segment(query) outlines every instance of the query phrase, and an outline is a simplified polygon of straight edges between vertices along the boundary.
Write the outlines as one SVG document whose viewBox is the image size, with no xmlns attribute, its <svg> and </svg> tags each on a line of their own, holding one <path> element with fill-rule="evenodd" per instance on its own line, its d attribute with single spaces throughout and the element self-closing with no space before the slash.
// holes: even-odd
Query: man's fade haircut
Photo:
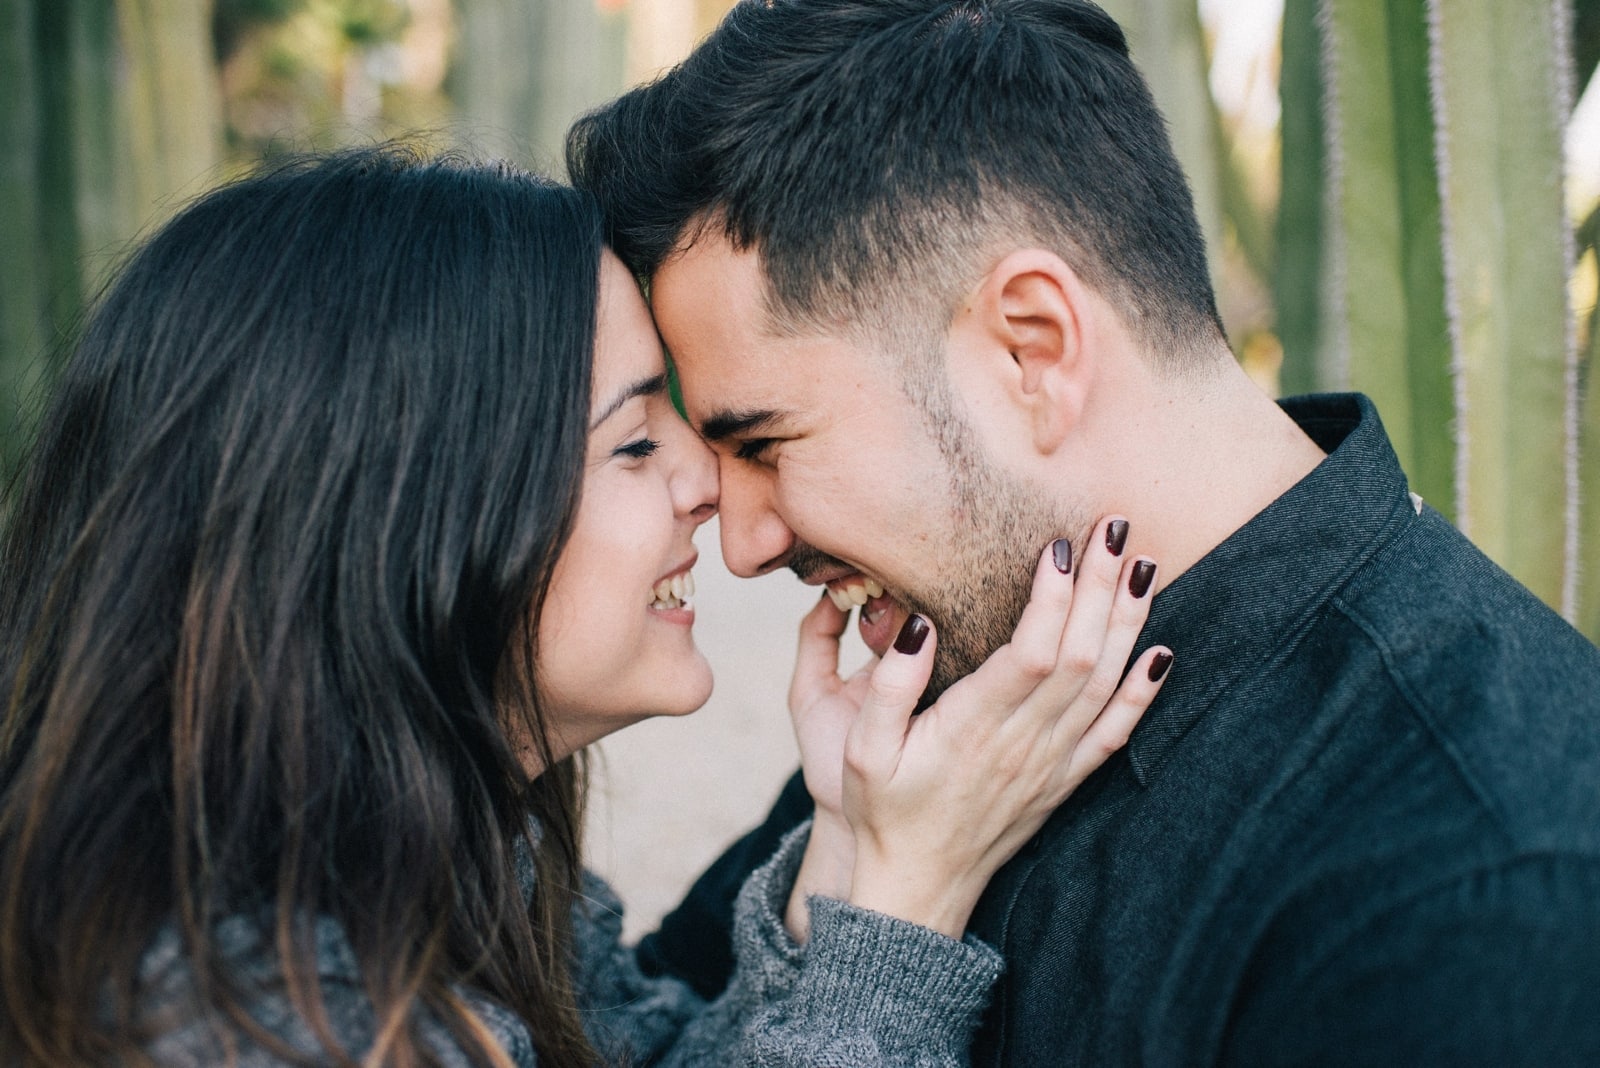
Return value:
<svg viewBox="0 0 1600 1068">
<path fill-rule="evenodd" d="M 778 329 L 889 328 L 898 314 L 943 308 L 945 322 L 900 323 L 916 330 L 945 329 L 958 301 L 1004 251 L 1032 243 L 1053 251 L 1117 308 L 1133 331 L 1173 368 L 1223 337 L 1191 195 L 1158 112 L 1115 20 L 1088 0 L 742 0 L 688 59 L 665 75 L 580 119 L 569 135 L 566 154 L 573 182 L 598 198 L 606 218 L 609 244 L 638 275 L 648 278 L 705 227 L 720 227 L 735 248 L 758 250 L 767 280 L 769 312 Z"/>
</svg>

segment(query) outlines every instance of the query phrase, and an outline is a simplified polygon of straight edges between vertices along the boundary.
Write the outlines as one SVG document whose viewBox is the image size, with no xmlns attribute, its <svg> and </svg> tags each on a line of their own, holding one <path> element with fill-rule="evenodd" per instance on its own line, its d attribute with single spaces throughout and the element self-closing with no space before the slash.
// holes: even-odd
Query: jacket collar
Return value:
<svg viewBox="0 0 1600 1068">
<path fill-rule="evenodd" d="M 1146 785 L 1173 747 L 1221 696 L 1245 684 L 1306 630 L 1327 602 L 1361 565 L 1417 517 L 1421 501 L 1412 495 L 1371 400 L 1357 393 L 1294 397 L 1279 404 L 1328 455 L 1314 470 L 1161 591 L 1154 601 L 1134 655 L 1157 643 L 1169 646 L 1177 657 L 1172 676 L 1129 740 L 1128 757 L 1140 786 Z"/>
</svg>

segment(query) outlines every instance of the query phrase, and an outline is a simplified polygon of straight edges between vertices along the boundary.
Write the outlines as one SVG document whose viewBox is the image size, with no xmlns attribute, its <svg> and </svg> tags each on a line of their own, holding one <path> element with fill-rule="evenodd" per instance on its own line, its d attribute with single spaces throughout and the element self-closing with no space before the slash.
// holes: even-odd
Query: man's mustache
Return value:
<svg viewBox="0 0 1600 1068">
<path fill-rule="evenodd" d="M 787 565 L 802 581 L 807 581 L 815 575 L 844 568 L 851 568 L 848 564 L 817 549 L 797 540 L 790 551 Z"/>
</svg>

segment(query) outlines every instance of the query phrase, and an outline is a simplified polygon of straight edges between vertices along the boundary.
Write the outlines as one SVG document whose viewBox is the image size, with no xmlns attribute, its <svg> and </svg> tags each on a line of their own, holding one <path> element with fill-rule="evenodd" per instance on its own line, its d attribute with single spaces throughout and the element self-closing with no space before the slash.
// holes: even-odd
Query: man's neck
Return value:
<svg viewBox="0 0 1600 1068">
<path fill-rule="evenodd" d="M 1155 378 L 1121 394 L 1123 399 L 1138 398 L 1132 403 L 1113 401 L 1095 416 L 1103 422 L 1092 438 L 1113 443 L 1114 461 L 1103 465 L 1098 494 L 1102 512 L 1119 511 L 1130 518 L 1129 550 L 1154 557 L 1159 565 L 1157 589 L 1171 582 L 1301 480 L 1325 457 L 1321 449 L 1230 360 L 1218 373 L 1197 384 Z"/>
</svg>

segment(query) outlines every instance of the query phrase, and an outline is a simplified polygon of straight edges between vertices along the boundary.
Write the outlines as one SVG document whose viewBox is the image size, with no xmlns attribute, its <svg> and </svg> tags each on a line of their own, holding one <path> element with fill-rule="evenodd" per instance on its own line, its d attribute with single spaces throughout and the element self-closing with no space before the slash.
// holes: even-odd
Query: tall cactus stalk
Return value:
<svg viewBox="0 0 1600 1068">
<path fill-rule="evenodd" d="M 16 257 L 30 276 L 27 283 L 3 291 L 5 332 L 0 335 L 0 387 L 6 390 L 0 460 L 13 460 L 27 426 L 22 406 L 42 371 L 43 358 L 60 332 L 72 324 L 86 292 L 83 250 L 107 239 L 101 223 L 114 209 L 99 202 L 101 188 L 94 177 L 114 174 L 110 167 L 85 167 L 84 155 L 102 151 L 106 134 L 101 124 L 115 106 L 109 78 L 116 65 L 105 7 L 80 0 L 20 0 L 7 6 L 7 52 L 20 54 L 19 62 L 5 76 L 14 85 L 13 113 L 0 128 L 0 148 L 16 184 L 0 207 L 5 219 L 6 258 Z"/>
<path fill-rule="evenodd" d="M 1303 379 L 1321 352 L 1318 385 L 1362 389 L 1376 401 L 1414 488 L 1546 601 L 1574 619 L 1578 611 L 1580 542 L 1578 362 L 1566 288 L 1573 247 L 1562 195 L 1562 136 L 1570 107 L 1569 0 L 1319 0 L 1315 30 L 1286 21 L 1305 17 L 1305 0 L 1286 0 L 1284 227 L 1320 228 L 1322 249 L 1284 249 L 1298 275 L 1288 298 L 1288 366 Z M 1304 174 L 1305 145 L 1291 159 L 1289 129 L 1310 121 L 1288 109 L 1307 107 L 1321 76 L 1325 190 Z M 1317 71 L 1305 71 L 1307 34 L 1321 38 Z M 1323 213 L 1294 200 L 1318 193 Z"/>
<path fill-rule="evenodd" d="M 1282 394 L 1293 395 L 1334 386 L 1333 361 L 1322 319 L 1327 281 L 1332 275 L 1328 261 L 1331 243 L 1323 241 L 1325 185 L 1325 128 L 1323 110 L 1322 27 L 1317 15 L 1318 0 L 1284 0 L 1280 87 L 1281 115 L 1280 206 L 1276 222 L 1276 248 L 1273 284 L 1277 330 L 1284 351 L 1279 383 Z"/>
<path fill-rule="evenodd" d="M 1573 248 L 1563 195 L 1563 135 L 1570 108 L 1567 4 L 1556 0 L 1509 5 L 1498 0 L 1429 0 L 1428 14 L 1434 46 L 1431 72 L 1436 103 L 1451 333 L 1458 360 L 1456 428 L 1458 523 L 1469 536 L 1550 603 L 1574 614 L 1578 563 L 1577 376 L 1575 337 L 1567 302 L 1567 279 Z"/>
<path fill-rule="evenodd" d="M 1326 385 L 1360 389 L 1374 398 L 1415 490 L 1448 515 L 1454 512 L 1456 496 L 1454 453 L 1447 429 L 1453 417 L 1450 340 L 1445 313 L 1445 289 L 1433 124 L 1428 95 L 1428 33 L 1421 0 L 1324 1 L 1321 12 L 1327 92 L 1324 126 L 1328 159 L 1327 236 L 1334 267 L 1327 284 L 1324 322 L 1334 332 L 1327 353 L 1335 363 L 1321 374 Z"/>
<path fill-rule="evenodd" d="M 140 227 L 155 220 L 212 173 L 221 157 L 220 90 L 210 58 L 210 0 L 32 0 L 6 0 L 0 13 L 1 83 L 10 107 L 0 125 L 0 259 L 0 396 L 0 460 L 13 457 L 23 430 L 17 400 L 26 397 L 57 337 L 71 326 L 105 270 Z"/>
<path fill-rule="evenodd" d="M 127 151 L 134 165 L 130 168 L 131 202 L 139 224 L 150 211 L 163 216 L 181 193 L 193 193 L 213 176 L 210 172 L 219 161 L 223 125 L 220 92 L 214 87 L 217 77 L 212 55 L 210 26 L 211 0 L 117 0 L 117 20 L 123 52 L 129 58 L 123 108 L 128 127 Z"/>
<path fill-rule="evenodd" d="M 59 6 L 73 11 L 68 40 L 71 111 L 67 126 L 42 130 L 47 139 L 68 138 L 62 163 L 70 169 L 79 244 L 67 250 L 75 257 L 74 272 L 80 281 L 78 293 L 59 293 L 61 301 L 73 301 L 69 311 L 75 315 L 79 302 L 97 289 L 119 248 L 136 229 L 138 213 L 133 186 L 134 168 L 128 152 L 130 132 L 126 123 L 124 80 L 128 72 L 118 38 L 115 11 L 111 5 L 87 0 L 67 0 Z"/>
<path fill-rule="evenodd" d="M 37 180 L 38 105 L 34 68 L 35 32 L 31 2 L 0 4 L 0 99 L 12 102 L 0 110 L 0 144 L 12 148 L 0 154 L 0 471 L 8 459 L 6 445 L 20 433 L 18 400 L 27 388 L 28 353 L 36 347 L 46 330 L 39 265 L 39 214 Z"/>
</svg>

